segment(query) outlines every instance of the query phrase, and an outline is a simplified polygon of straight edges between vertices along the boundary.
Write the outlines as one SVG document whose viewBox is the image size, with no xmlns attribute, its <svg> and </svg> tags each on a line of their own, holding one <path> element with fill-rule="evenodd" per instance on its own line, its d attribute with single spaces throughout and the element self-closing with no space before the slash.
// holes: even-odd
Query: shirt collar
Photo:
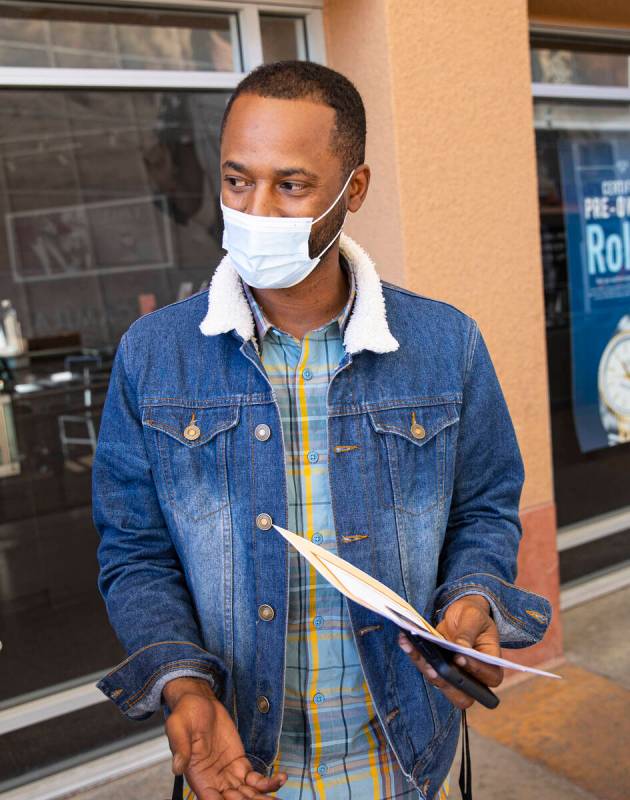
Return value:
<svg viewBox="0 0 630 800">
<path fill-rule="evenodd" d="M 346 276 L 349 286 L 349 291 L 348 298 L 343 308 L 337 316 L 321 327 L 326 327 L 334 322 L 338 323 L 340 332 L 343 338 L 345 328 L 351 313 L 356 294 L 356 283 L 353 271 L 350 268 L 344 256 L 340 254 L 340 265 Z M 250 307 L 254 320 L 259 344 L 262 344 L 264 338 L 273 326 L 266 316 L 263 310 L 254 297 L 250 287 L 245 282 L 241 280 L 242 287 Z"/>
</svg>

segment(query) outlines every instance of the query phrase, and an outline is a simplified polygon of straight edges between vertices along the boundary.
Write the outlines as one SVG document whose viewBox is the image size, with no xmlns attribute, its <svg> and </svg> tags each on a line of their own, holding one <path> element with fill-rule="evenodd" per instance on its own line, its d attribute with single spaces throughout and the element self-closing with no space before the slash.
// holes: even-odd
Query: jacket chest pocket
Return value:
<svg viewBox="0 0 630 800">
<path fill-rule="evenodd" d="M 441 403 L 433 405 L 412 406 L 374 411 L 369 412 L 370 420 L 376 434 L 376 472 L 379 501 L 384 508 L 396 508 L 412 514 L 425 513 L 444 501 L 445 488 L 449 459 L 453 455 L 454 447 L 451 443 L 459 420 L 458 405 L 454 403 Z"/>
<path fill-rule="evenodd" d="M 193 521 L 200 521 L 221 509 L 229 502 L 226 449 L 229 431 L 238 424 L 240 407 L 236 405 L 214 407 L 163 405 L 156 405 L 143 408 L 143 423 L 146 432 L 150 430 L 156 448 L 160 471 L 171 508 L 179 515 Z"/>
</svg>

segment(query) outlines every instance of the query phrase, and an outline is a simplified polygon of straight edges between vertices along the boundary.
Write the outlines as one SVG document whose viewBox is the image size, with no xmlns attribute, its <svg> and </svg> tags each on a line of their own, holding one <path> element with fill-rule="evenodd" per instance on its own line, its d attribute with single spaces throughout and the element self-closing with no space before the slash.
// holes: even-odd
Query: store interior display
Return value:
<svg viewBox="0 0 630 800">
<path fill-rule="evenodd" d="M 205 289 L 222 254 L 218 188 L 218 128 L 228 92 L 125 92 L 49 90 L 44 92 L 2 91 L 2 118 L 6 125 L 0 134 L 0 279 L 0 605 L 3 676 L 0 686 L 0 708 L 88 680 L 109 670 L 126 656 L 111 628 L 97 585 L 97 536 L 91 517 L 91 469 L 112 363 L 121 335 L 137 317 Z M 90 711 L 102 732 L 98 746 L 106 747 L 152 734 L 160 719 L 134 724 L 121 718 L 115 708 L 101 703 Z M 89 716 L 79 714 L 71 735 L 57 736 L 60 746 L 49 751 L 50 763 L 84 754 Z M 51 722 L 13 733 L 15 752 L 31 753 L 43 731 L 56 726 Z M 29 760 L 6 761 L 0 753 L 0 792 L 22 779 Z M 66 732 L 65 717 L 54 723 Z"/>
</svg>

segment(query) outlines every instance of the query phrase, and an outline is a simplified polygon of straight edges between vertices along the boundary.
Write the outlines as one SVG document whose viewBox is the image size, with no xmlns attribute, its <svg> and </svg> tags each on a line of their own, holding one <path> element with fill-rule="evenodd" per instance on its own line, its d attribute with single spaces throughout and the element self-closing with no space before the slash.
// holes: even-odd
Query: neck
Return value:
<svg viewBox="0 0 630 800">
<path fill-rule="evenodd" d="M 275 327 L 288 333 L 301 340 L 307 332 L 318 328 L 335 318 L 340 313 L 348 299 L 349 289 L 348 283 L 340 262 L 338 241 L 314 269 L 302 282 L 293 287 L 282 289 L 250 289 L 268 319 Z"/>
</svg>

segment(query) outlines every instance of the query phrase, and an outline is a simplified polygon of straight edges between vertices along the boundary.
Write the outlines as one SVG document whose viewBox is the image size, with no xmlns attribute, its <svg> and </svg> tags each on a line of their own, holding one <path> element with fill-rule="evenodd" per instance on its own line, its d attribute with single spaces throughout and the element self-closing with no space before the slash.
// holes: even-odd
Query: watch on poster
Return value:
<svg viewBox="0 0 630 800">
<path fill-rule="evenodd" d="M 630 313 L 621 318 L 613 335 L 603 351 L 599 364 L 598 379 L 600 414 L 602 424 L 607 432 L 609 446 L 630 442 Z"/>
</svg>

